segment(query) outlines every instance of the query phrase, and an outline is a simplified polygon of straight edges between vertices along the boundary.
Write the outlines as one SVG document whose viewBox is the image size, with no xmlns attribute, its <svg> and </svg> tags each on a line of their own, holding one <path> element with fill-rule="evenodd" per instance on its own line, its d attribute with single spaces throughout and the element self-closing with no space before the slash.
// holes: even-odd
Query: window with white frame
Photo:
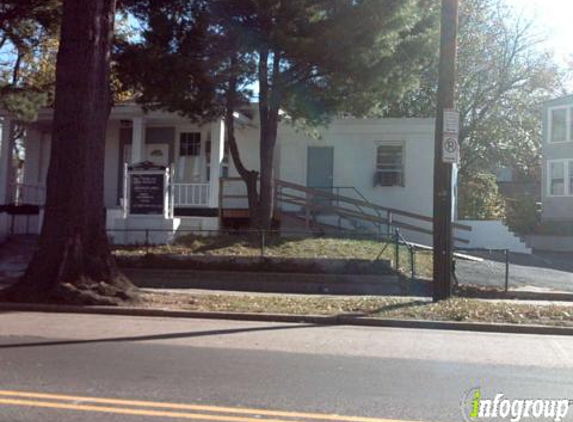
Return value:
<svg viewBox="0 0 573 422">
<path fill-rule="evenodd" d="M 562 107 L 549 108 L 549 142 L 552 143 L 569 142 L 573 141 L 573 107 L 567 106 Z"/>
<path fill-rule="evenodd" d="M 201 132 L 184 132 L 180 134 L 180 156 L 201 156 Z"/>
<path fill-rule="evenodd" d="M 388 145 L 380 145 L 377 147 L 376 164 L 376 171 L 374 177 L 374 186 L 404 186 L 404 162 L 403 145 L 395 144 L 390 144 Z"/>
<path fill-rule="evenodd" d="M 548 162 L 548 196 L 573 196 L 573 160 L 552 160 Z"/>
</svg>

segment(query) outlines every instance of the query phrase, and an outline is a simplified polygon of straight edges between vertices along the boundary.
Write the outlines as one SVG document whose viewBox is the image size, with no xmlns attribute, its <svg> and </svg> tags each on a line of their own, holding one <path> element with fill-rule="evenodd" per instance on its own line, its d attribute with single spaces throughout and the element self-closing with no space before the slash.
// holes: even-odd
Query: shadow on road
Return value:
<svg viewBox="0 0 573 422">
<path fill-rule="evenodd" d="M 247 328 L 187 332 L 163 334 L 123 337 L 116 337 L 95 339 L 77 340 L 62 340 L 8 344 L 0 344 L 0 349 L 59 346 L 72 345 L 77 345 L 101 343 L 127 342 L 138 341 L 148 341 L 191 338 L 198 337 L 236 334 L 250 332 L 269 331 L 306 328 L 323 327 L 326 325 L 310 324 L 300 324 L 298 325 L 292 325 L 270 326 Z"/>
</svg>

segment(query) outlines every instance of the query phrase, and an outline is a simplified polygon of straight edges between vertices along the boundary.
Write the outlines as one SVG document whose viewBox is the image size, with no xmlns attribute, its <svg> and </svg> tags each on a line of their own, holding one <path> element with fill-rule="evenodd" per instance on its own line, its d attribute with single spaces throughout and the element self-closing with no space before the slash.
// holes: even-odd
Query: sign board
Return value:
<svg viewBox="0 0 573 422">
<path fill-rule="evenodd" d="M 443 139 L 442 158 L 443 163 L 459 163 L 460 154 L 459 151 L 459 144 L 457 138 L 449 136 L 446 134 Z"/>
<path fill-rule="evenodd" d="M 149 215 L 161 215 L 164 213 L 165 199 L 165 189 L 164 191 L 165 178 L 164 174 L 130 174 L 130 214 Z"/>
<path fill-rule="evenodd" d="M 459 113 L 453 110 L 444 110 L 443 131 L 442 158 L 443 163 L 458 164 L 460 160 L 459 135 L 459 128 L 460 118 Z"/>
<path fill-rule="evenodd" d="M 450 109 L 444 110 L 444 117 L 443 132 L 448 134 L 452 134 L 459 135 L 459 127 L 460 117 L 458 112 Z"/>
</svg>

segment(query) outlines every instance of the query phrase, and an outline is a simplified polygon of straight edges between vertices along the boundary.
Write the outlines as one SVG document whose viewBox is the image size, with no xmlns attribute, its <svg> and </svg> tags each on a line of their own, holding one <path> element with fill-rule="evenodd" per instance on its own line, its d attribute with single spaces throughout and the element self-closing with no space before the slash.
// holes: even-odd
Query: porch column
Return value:
<svg viewBox="0 0 573 422">
<path fill-rule="evenodd" d="M 145 160 L 145 121 L 143 117 L 133 117 L 132 120 L 132 133 L 131 156 L 131 164 L 139 163 Z"/>
<path fill-rule="evenodd" d="M 211 124 L 211 148 L 210 171 L 210 189 L 209 208 L 216 208 L 220 205 L 218 203 L 219 197 L 219 179 L 221 176 L 221 170 L 224 154 L 225 130 L 225 125 L 223 119 L 219 119 L 212 123 Z"/>
<path fill-rule="evenodd" d="M 13 127 L 12 122 L 9 118 L 5 117 L 1 120 L 0 169 L 0 206 L 9 203 L 10 185 L 10 177 L 12 153 L 12 135 Z M 0 242 L 3 242 L 7 238 L 9 231 L 9 220 L 8 215 L 4 212 L 0 212 Z"/>
<path fill-rule="evenodd" d="M 13 124 L 12 120 L 5 116 L 2 121 L 1 133 L 0 156 L 0 205 L 9 203 L 12 162 L 11 164 L 12 157 L 12 149 L 13 141 L 12 137 L 13 129 Z"/>
</svg>

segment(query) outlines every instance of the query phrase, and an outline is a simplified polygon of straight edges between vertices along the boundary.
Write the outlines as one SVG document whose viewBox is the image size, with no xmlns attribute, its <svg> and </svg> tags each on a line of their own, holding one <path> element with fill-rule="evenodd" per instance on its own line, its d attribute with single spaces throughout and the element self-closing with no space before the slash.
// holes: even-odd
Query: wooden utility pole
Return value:
<svg viewBox="0 0 573 422">
<path fill-rule="evenodd" d="M 442 0 L 440 54 L 437 111 L 435 138 L 434 191 L 434 208 L 433 231 L 434 259 L 433 278 L 434 282 L 433 299 L 437 301 L 449 298 L 451 294 L 452 279 L 452 164 L 443 161 L 444 128 L 444 109 L 454 109 L 455 97 L 456 62 L 458 15 L 458 0 Z"/>
</svg>

